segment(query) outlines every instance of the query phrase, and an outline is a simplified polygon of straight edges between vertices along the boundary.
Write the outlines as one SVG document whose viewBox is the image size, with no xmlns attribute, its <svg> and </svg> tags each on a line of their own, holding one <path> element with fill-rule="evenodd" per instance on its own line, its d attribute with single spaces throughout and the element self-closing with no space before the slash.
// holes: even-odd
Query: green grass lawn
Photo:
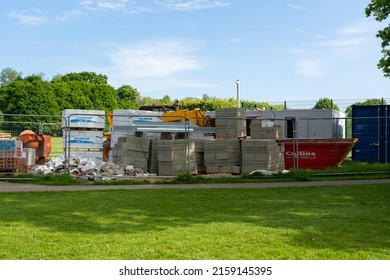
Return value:
<svg viewBox="0 0 390 280">
<path fill-rule="evenodd" d="M 326 259 L 390 259 L 390 185 L 362 185 L 305 188 L 261 189 L 176 189 L 88 191 L 31 193 L 0 193 L 0 259 L 100 259 L 132 259 L 136 260 L 159 259 L 223 260 L 282 259 L 307 259 L 311 260 Z"/>
<path fill-rule="evenodd" d="M 52 153 L 50 155 L 51 158 L 57 157 L 58 156 L 62 154 L 63 154 L 63 138 L 61 137 L 51 137 L 52 149 Z"/>
</svg>

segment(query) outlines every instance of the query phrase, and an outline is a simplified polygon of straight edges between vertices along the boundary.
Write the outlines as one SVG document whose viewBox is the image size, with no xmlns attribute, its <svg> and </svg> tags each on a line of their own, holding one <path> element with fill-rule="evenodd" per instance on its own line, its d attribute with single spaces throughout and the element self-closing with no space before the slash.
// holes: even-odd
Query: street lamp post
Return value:
<svg viewBox="0 0 390 280">
<path fill-rule="evenodd" d="M 240 100 L 240 80 L 238 79 L 236 80 L 237 90 L 237 108 L 240 108 L 241 107 Z"/>
</svg>

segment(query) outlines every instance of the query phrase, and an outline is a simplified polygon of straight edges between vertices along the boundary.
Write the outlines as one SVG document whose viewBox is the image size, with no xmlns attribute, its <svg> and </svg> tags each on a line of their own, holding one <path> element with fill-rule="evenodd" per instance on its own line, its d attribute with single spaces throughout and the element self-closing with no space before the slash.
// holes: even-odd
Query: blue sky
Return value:
<svg viewBox="0 0 390 280">
<path fill-rule="evenodd" d="M 324 1 L 304 0 L 65 0 L 1 0 L 0 15 L 0 28 L 2 36 L 0 47 L 0 69 L 11 67 L 26 76 L 36 73 L 44 73 L 47 80 L 55 75 L 73 72 L 90 71 L 106 75 L 112 86 L 130 85 L 138 89 L 142 96 L 160 98 L 167 94 L 173 99 L 188 97 L 202 98 L 204 93 L 212 97 L 227 98 L 236 96 L 236 80 L 240 79 L 241 99 L 272 102 L 277 101 L 317 100 L 322 97 L 336 99 L 364 99 L 390 96 L 390 82 L 375 65 L 381 56 L 380 41 L 374 34 L 387 23 L 376 23 L 373 18 L 366 18 L 364 11 L 370 0 L 328 0 Z"/>
</svg>

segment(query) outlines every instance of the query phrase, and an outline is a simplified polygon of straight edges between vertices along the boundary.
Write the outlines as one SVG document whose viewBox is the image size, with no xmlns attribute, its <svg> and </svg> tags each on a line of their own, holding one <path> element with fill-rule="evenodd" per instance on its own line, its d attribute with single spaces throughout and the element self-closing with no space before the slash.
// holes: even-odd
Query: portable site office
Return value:
<svg viewBox="0 0 390 280">
<path fill-rule="evenodd" d="M 247 118 L 249 122 L 252 119 L 261 118 L 267 125 L 267 121 L 271 125 L 277 125 L 282 128 L 283 138 L 288 139 L 292 138 L 305 139 L 336 139 L 345 138 L 345 113 L 331 109 L 297 109 L 295 110 L 275 110 L 253 111 L 247 111 Z M 295 130 L 296 136 L 294 133 Z"/>
</svg>

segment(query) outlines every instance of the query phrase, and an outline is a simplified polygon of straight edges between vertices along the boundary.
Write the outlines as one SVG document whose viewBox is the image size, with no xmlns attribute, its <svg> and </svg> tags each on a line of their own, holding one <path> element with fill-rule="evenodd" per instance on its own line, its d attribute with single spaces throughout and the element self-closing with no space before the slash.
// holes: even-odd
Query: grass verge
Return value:
<svg viewBox="0 0 390 280">
<path fill-rule="evenodd" d="M 270 189 L 174 189 L 89 191 L 34 193 L 0 193 L 0 259 L 85 259 L 114 260 L 127 259 L 139 260 L 158 259 L 224 260 L 281 259 L 335 260 L 352 259 L 388 259 L 390 253 L 390 192 L 389 185 L 373 185 Z"/>
</svg>

